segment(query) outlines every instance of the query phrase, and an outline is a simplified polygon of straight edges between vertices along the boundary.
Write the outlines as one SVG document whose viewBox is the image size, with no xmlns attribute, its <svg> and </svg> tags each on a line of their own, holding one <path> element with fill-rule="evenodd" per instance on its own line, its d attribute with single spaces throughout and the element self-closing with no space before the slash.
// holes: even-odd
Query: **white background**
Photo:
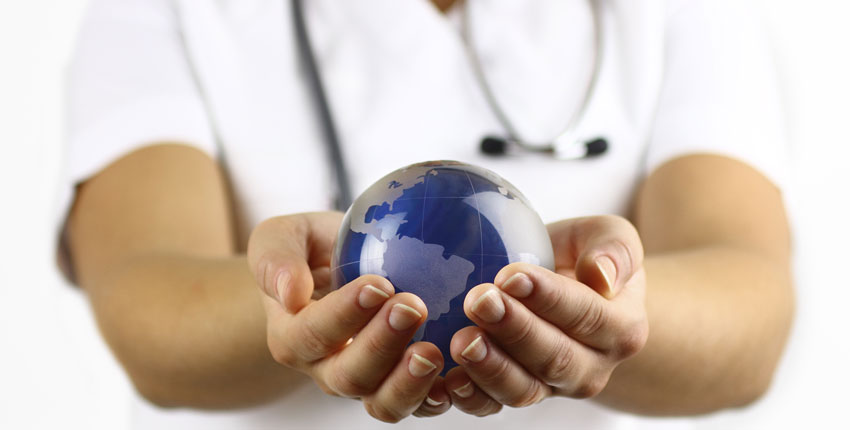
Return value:
<svg viewBox="0 0 850 430">
<path fill-rule="evenodd" d="M 122 429 L 130 426 L 130 385 L 100 339 L 85 300 L 81 293 L 64 285 L 52 267 L 53 230 L 51 225 L 61 160 L 63 89 L 63 73 L 86 0 L 0 0 L 0 429 L 37 428 L 71 428 Z M 850 428 L 848 413 L 850 374 L 850 286 L 844 272 L 850 264 L 850 117 L 850 3 L 845 0 L 759 0 L 773 37 L 786 105 L 789 130 L 793 146 L 793 186 L 786 195 L 795 226 L 797 315 L 789 347 L 771 391 L 758 404 L 742 410 L 715 414 L 698 420 L 699 428 Z"/>
</svg>

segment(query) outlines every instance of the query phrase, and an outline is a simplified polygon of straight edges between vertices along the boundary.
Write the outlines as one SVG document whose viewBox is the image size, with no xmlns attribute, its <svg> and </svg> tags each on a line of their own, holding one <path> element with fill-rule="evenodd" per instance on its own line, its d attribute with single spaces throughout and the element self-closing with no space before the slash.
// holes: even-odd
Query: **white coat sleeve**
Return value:
<svg viewBox="0 0 850 430">
<path fill-rule="evenodd" d="M 665 40 L 665 66 L 663 83 L 646 157 L 646 171 L 650 173 L 657 167 L 674 158 L 692 153 L 710 153 L 728 156 L 744 162 L 758 170 L 782 190 L 788 179 L 786 134 L 776 72 L 762 18 L 749 0 L 672 0 L 670 4 Z"/>
<path fill-rule="evenodd" d="M 66 139 L 64 150 L 64 170 L 55 220 L 60 236 L 77 185 L 96 173 L 111 162 L 142 146 L 158 142 L 176 142 L 189 144 L 215 157 L 216 149 L 210 123 L 184 52 L 174 11 L 169 0 L 94 0 L 89 6 L 80 31 L 68 71 L 66 85 L 67 98 Z M 60 239 L 59 263 L 66 275 L 67 259 Z"/>
</svg>

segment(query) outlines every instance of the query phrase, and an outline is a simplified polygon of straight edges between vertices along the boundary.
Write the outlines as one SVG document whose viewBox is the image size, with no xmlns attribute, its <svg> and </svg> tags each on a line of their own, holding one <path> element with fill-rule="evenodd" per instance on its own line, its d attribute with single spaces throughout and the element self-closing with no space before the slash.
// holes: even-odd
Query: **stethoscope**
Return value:
<svg viewBox="0 0 850 430">
<path fill-rule="evenodd" d="M 587 158 L 603 154 L 608 150 L 608 141 L 604 138 L 598 137 L 587 141 L 579 139 L 576 132 L 593 97 L 600 72 L 600 56 L 602 52 L 602 42 L 601 20 L 596 0 L 589 0 L 593 17 L 595 47 L 592 73 L 580 106 L 573 114 L 564 130 L 549 142 L 533 143 L 523 138 L 503 109 L 498 101 L 483 69 L 471 35 L 471 24 L 469 16 L 467 0 L 460 0 L 462 4 L 462 28 L 461 35 L 477 82 L 492 112 L 505 131 L 505 136 L 485 136 L 480 143 L 480 152 L 493 156 L 500 156 L 525 152 L 541 153 L 560 160 L 571 160 Z M 291 0 L 298 55 L 306 70 L 308 83 L 321 124 L 322 132 L 335 173 L 338 191 L 335 207 L 339 210 L 347 209 L 352 200 L 349 177 L 342 153 L 336 126 L 323 85 L 306 25 L 303 8 L 303 0 Z"/>
</svg>

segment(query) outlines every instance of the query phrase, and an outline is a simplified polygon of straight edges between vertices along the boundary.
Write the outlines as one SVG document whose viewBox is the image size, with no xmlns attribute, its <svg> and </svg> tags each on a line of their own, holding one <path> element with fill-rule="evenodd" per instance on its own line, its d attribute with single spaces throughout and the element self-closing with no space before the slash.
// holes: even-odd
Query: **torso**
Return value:
<svg viewBox="0 0 850 430">
<path fill-rule="evenodd" d="M 631 6 L 628 1 L 610 2 L 603 13 L 605 45 L 598 85 L 578 134 L 585 139 L 605 135 L 612 143 L 610 152 L 598 160 L 563 162 L 544 157 L 490 158 L 478 153 L 478 141 L 486 134 L 503 132 L 485 101 L 471 71 L 452 13 L 446 18 L 423 0 L 368 0 L 371 4 L 319 0 L 307 3 L 306 18 L 339 131 L 355 195 L 383 175 L 403 165 L 430 159 L 451 159 L 478 164 L 496 171 L 525 193 L 545 221 L 592 213 L 624 213 L 634 185 L 643 173 L 641 163 L 661 68 L 660 12 L 654 14 L 652 5 Z M 246 233 L 258 221 L 277 214 L 330 208 L 334 189 L 313 104 L 296 61 L 288 2 L 277 0 L 226 2 L 225 15 L 218 11 L 184 13 L 184 27 L 197 69 L 203 71 L 201 81 L 216 116 L 244 221 L 242 231 Z M 479 54 L 504 109 L 528 139 L 547 140 L 561 132 L 584 95 L 592 66 L 592 27 L 586 0 L 532 2 L 474 2 L 469 6 Z M 627 18 L 633 32 L 648 36 L 626 38 L 619 29 Z M 185 1 L 187 9 L 218 8 Z M 583 179 L 592 172 L 607 181 L 589 182 Z M 640 62 L 619 55 L 631 51 Z M 516 32 L 501 31 L 511 25 Z M 197 18 L 204 15 L 218 20 Z"/>
<path fill-rule="evenodd" d="M 306 1 L 306 18 L 339 131 L 355 195 L 387 173 L 405 165 L 431 159 L 454 159 L 494 170 L 522 191 L 545 221 L 597 213 L 625 213 L 636 183 L 643 177 L 643 155 L 661 77 L 663 12 L 660 0 L 634 5 L 628 0 L 604 2 L 602 67 L 597 89 L 577 133 L 585 139 L 603 135 L 611 141 L 611 151 L 597 160 L 566 162 L 543 157 L 489 158 L 478 152 L 478 142 L 485 134 L 502 132 L 475 81 L 458 32 L 455 2 L 434 1 L 445 16 L 425 0 Z M 259 220 L 280 214 L 330 209 L 334 191 L 332 177 L 327 166 L 325 148 L 297 59 L 287 0 L 252 0 L 205 2 L 178 0 L 190 55 L 218 128 L 241 219 L 243 238 Z M 473 2 L 469 5 L 479 54 L 504 108 L 528 139 L 548 140 L 560 132 L 583 98 L 592 66 L 592 27 L 587 0 L 541 0 L 533 2 Z M 275 405 L 231 414 L 241 428 L 280 428 L 282 422 L 296 428 L 374 428 L 378 425 L 357 401 L 329 397 L 309 383 Z M 561 429 L 565 419 L 583 428 L 616 426 L 636 421 L 585 401 L 550 399 L 532 408 L 505 410 L 485 422 Z M 445 425 L 481 425 L 481 420 L 453 410 L 442 418 L 404 421 L 411 428 Z M 172 412 L 169 422 L 181 422 L 179 416 L 206 429 L 232 422 L 198 412 Z M 139 404 L 141 421 L 158 428 L 158 411 Z"/>
</svg>

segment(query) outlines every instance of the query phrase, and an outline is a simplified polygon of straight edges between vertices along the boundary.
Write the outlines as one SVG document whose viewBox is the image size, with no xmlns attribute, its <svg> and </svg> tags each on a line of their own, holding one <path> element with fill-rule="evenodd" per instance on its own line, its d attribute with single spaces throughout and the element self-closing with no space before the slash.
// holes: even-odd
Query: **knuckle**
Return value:
<svg viewBox="0 0 850 430">
<path fill-rule="evenodd" d="M 253 228 L 248 238 L 248 244 L 247 249 L 249 253 L 257 252 L 257 243 L 262 238 L 282 229 L 281 228 L 286 225 L 286 217 L 271 217 L 273 218 L 268 218 L 262 221 Z"/>
<path fill-rule="evenodd" d="M 295 367 L 297 363 L 295 356 L 290 348 L 280 344 L 276 338 L 269 334 L 267 337 L 267 346 L 275 362 L 287 367 Z"/>
<path fill-rule="evenodd" d="M 637 268 L 639 263 L 632 246 L 629 245 L 624 238 L 618 238 L 612 242 L 613 245 L 619 257 L 618 259 L 624 267 L 621 270 L 626 274 L 630 276 L 633 275 Z M 641 252 L 639 249 L 637 252 Z"/>
<path fill-rule="evenodd" d="M 643 247 L 640 235 L 635 226 L 628 220 L 621 217 L 617 217 L 623 230 L 623 234 L 617 242 L 618 246 L 622 247 L 622 250 L 627 257 L 632 270 L 642 263 L 643 255 Z"/>
<path fill-rule="evenodd" d="M 314 380 L 319 387 L 325 394 L 338 397 L 341 397 L 340 393 L 337 392 L 322 380 L 314 378 Z"/>
<path fill-rule="evenodd" d="M 589 378 L 583 381 L 576 386 L 571 397 L 579 399 L 584 399 L 591 398 L 599 394 L 604 389 L 607 384 L 607 378 L 601 378 L 595 377 L 593 378 Z"/>
<path fill-rule="evenodd" d="M 265 219 L 255 226 L 252 230 L 248 238 L 247 249 L 247 253 L 252 254 L 255 250 L 255 246 L 257 239 L 267 228 L 270 219 Z"/>
<path fill-rule="evenodd" d="M 506 400 L 505 404 L 511 407 L 520 408 L 530 406 L 539 402 L 545 395 L 544 391 L 540 383 L 536 381 L 532 381 L 526 388 L 526 389 L 517 395 Z"/>
<path fill-rule="evenodd" d="M 630 230 L 636 232 L 636 229 L 633 224 L 629 220 L 624 217 L 619 215 L 608 214 L 606 215 L 602 215 L 600 219 L 602 222 L 614 227 L 622 228 L 626 230 Z"/>
<path fill-rule="evenodd" d="M 571 332 L 579 337 L 590 337 L 597 333 L 608 324 L 608 315 L 599 301 L 589 300 L 584 305 L 583 309 L 575 319 L 571 325 Z"/>
<path fill-rule="evenodd" d="M 509 361 L 505 359 L 500 359 L 489 369 L 477 377 L 480 382 L 480 385 L 489 386 L 495 385 L 500 381 L 506 380 L 511 369 L 510 370 L 511 365 Z"/>
<path fill-rule="evenodd" d="M 275 362 L 282 365 L 290 368 L 295 366 L 296 362 L 293 357 L 288 348 L 270 347 L 270 351 Z"/>
<path fill-rule="evenodd" d="M 630 265 L 628 272 L 630 272 L 641 263 L 643 254 L 642 244 L 639 233 L 633 223 L 624 217 L 617 215 L 604 215 L 596 218 L 595 228 L 606 228 L 618 232 L 617 237 L 611 244 L 617 249 L 617 253 L 627 261 L 623 262 Z"/>
<path fill-rule="evenodd" d="M 533 318 L 521 318 L 516 327 L 508 332 L 502 334 L 500 341 L 503 347 L 509 348 L 513 346 L 525 344 L 529 342 L 534 335 L 535 321 Z"/>
<path fill-rule="evenodd" d="M 490 400 L 475 411 L 474 414 L 479 417 L 483 417 L 495 414 L 499 412 L 502 408 L 502 404 L 491 400 Z"/>
<path fill-rule="evenodd" d="M 386 362 L 394 355 L 394 351 L 390 351 L 390 347 L 380 336 L 371 336 L 367 335 L 362 337 L 362 340 L 366 355 L 371 358 L 374 362 Z"/>
<path fill-rule="evenodd" d="M 544 315 L 552 314 L 561 312 L 561 310 L 565 308 L 565 299 L 566 291 L 563 289 L 535 288 L 536 294 L 541 294 L 538 300 L 540 304 L 539 309 L 537 313 Z"/>
<path fill-rule="evenodd" d="M 615 352 L 617 357 L 623 359 L 631 357 L 635 355 L 642 350 L 646 343 L 648 338 L 648 325 L 646 321 L 642 321 L 642 322 L 634 324 L 622 334 L 615 344 Z"/>
<path fill-rule="evenodd" d="M 575 351 L 567 341 L 561 340 L 559 346 L 544 362 L 540 372 L 540 379 L 548 385 L 557 386 L 563 386 L 574 377 L 575 369 L 574 363 L 575 361 Z"/>
<path fill-rule="evenodd" d="M 287 216 L 274 216 L 276 217 L 265 218 L 255 229 L 255 231 L 261 231 L 269 229 L 275 229 L 282 225 L 285 225 L 287 221 Z"/>
<path fill-rule="evenodd" d="M 492 411 L 493 407 L 492 403 L 496 403 L 493 401 L 488 399 L 476 404 L 468 405 L 464 405 L 459 403 L 454 405 L 459 409 L 468 414 L 480 417 L 483 417 L 493 413 Z"/>
<path fill-rule="evenodd" d="M 254 268 L 254 278 L 256 283 L 265 294 L 270 297 L 276 297 L 276 293 L 274 283 L 274 274 L 275 268 L 272 259 L 266 254 L 259 257 Z"/>
<path fill-rule="evenodd" d="M 344 366 L 337 366 L 334 372 L 332 372 L 333 378 L 332 385 L 334 390 L 340 395 L 346 397 L 360 397 L 368 394 L 374 391 L 374 386 L 361 378 L 356 377 L 355 375 Z"/>
<path fill-rule="evenodd" d="M 398 423 L 404 417 L 397 412 L 380 403 L 372 402 L 364 402 L 364 406 L 371 417 L 387 423 Z"/>
<path fill-rule="evenodd" d="M 300 342 L 304 361 L 311 362 L 326 355 L 328 351 L 332 351 L 333 347 L 327 338 L 321 334 L 319 330 L 311 320 L 305 319 L 301 327 L 301 335 L 299 341 Z"/>
<path fill-rule="evenodd" d="M 300 214 L 295 214 L 293 215 L 285 215 L 272 217 L 265 220 L 260 226 L 261 228 L 276 232 L 291 230 L 298 230 L 298 227 L 301 227 L 302 223 L 298 222 L 302 219 Z"/>
</svg>

